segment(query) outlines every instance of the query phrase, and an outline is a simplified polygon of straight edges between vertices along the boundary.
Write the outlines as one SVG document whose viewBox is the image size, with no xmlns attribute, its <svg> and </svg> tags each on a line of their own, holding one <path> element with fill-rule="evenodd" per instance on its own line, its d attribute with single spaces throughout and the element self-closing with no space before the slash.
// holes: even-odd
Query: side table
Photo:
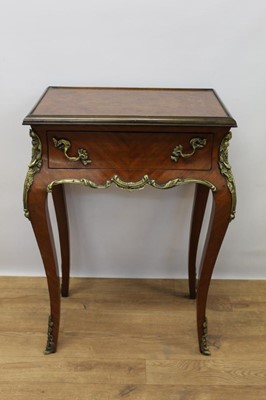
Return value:
<svg viewBox="0 0 266 400">
<path fill-rule="evenodd" d="M 104 189 L 113 185 L 126 190 L 139 190 L 149 185 L 157 189 L 169 189 L 183 184 L 194 183 L 196 187 L 192 214 L 189 249 L 189 286 L 190 298 L 197 298 L 197 327 L 200 352 L 208 356 L 206 306 L 209 286 L 215 262 L 229 223 L 235 217 L 236 201 L 236 190 L 231 168 L 228 159 L 228 145 L 231 138 L 230 128 L 237 125 L 213 89 L 165 89 L 48 87 L 37 104 L 24 120 L 23 124 L 31 126 L 30 133 L 32 140 L 32 155 L 24 185 L 24 214 L 31 222 L 41 254 L 47 278 L 50 300 L 50 311 L 46 354 L 55 353 L 57 346 L 60 318 L 60 279 L 47 204 L 47 193 L 52 193 L 58 226 L 62 261 L 62 279 L 61 292 L 62 296 L 68 296 L 70 263 L 69 248 L 69 233 L 64 190 L 64 184 L 79 184 L 95 189 Z M 212 210 L 197 281 L 196 276 L 196 259 L 199 237 L 209 192 L 212 194 Z"/>
</svg>

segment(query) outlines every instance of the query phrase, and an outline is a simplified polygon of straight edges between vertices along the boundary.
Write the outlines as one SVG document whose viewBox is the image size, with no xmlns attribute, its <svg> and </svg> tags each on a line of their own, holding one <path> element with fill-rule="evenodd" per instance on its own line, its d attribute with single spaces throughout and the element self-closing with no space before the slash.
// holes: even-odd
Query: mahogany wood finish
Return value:
<svg viewBox="0 0 266 400">
<path fill-rule="evenodd" d="M 198 132 L 184 133 L 176 133 L 140 132 L 134 135 L 127 132 L 92 132 L 88 131 L 72 132 L 47 131 L 47 136 L 48 140 L 49 168 L 72 169 L 105 169 L 120 168 L 133 170 L 138 169 L 158 169 L 169 170 L 184 169 L 209 170 L 211 167 L 211 158 L 213 137 L 212 133 L 207 133 L 203 134 Z M 55 136 L 57 140 L 63 138 L 73 143 L 69 151 L 73 155 L 78 153 L 78 148 L 85 148 L 88 152 L 90 159 L 93 161 L 89 167 L 80 163 L 70 163 L 65 156 L 63 151 L 59 152 L 52 141 Z M 180 159 L 177 164 L 171 160 L 170 155 L 177 144 L 183 145 L 185 151 L 190 152 L 190 142 L 195 136 L 203 139 L 207 136 L 207 143 L 197 154 L 196 161 L 192 158 L 184 159 Z"/>
<path fill-rule="evenodd" d="M 52 192 L 59 232 L 62 264 L 62 281 L 61 294 L 68 297 L 69 283 L 69 238 L 66 206 L 63 183 L 79 183 L 94 187 L 105 186 L 112 184 L 133 190 L 143 187 L 147 184 L 161 188 L 171 187 L 190 182 L 197 183 L 192 216 L 189 252 L 189 289 L 191 298 L 197 297 L 197 324 L 200 351 L 204 354 L 208 354 L 206 339 L 206 305 L 209 286 L 216 259 L 229 223 L 235 210 L 235 190 L 230 167 L 227 160 L 227 138 L 231 127 L 237 126 L 235 122 L 212 89 L 140 89 L 118 88 L 75 88 L 49 87 L 33 110 L 24 120 L 24 124 L 29 124 L 40 143 L 38 157 L 39 162 L 37 170 L 32 169 L 27 176 L 24 191 L 26 214 L 31 222 L 41 254 L 47 278 L 51 309 L 48 330 L 48 341 L 45 353 L 56 352 L 60 318 L 60 281 L 47 205 L 47 193 L 48 187 Z M 211 190 L 213 200 L 213 207 L 198 277 L 198 286 L 196 291 L 196 259 L 199 237 L 208 195 Z M 201 140 L 204 145 L 193 148 L 193 139 Z M 80 153 L 86 154 L 88 162 L 83 163 L 79 157 Z M 61 140 L 67 141 L 67 147 L 54 145 Z M 173 157 L 175 150 L 180 158 Z M 34 158 L 29 168 L 35 163 Z"/>
<path fill-rule="evenodd" d="M 65 194 L 63 185 L 59 185 L 55 186 L 52 192 L 53 199 L 58 225 L 59 237 L 61 253 L 62 282 L 61 289 L 61 293 L 63 297 L 68 297 L 69 287 L 70 261 L 69 231 L 66 205 Z"/>
<path fill-rule="evenodd" d="M 202 185 L 196 183 L 195 191 L 193 208 L 191 222 L 190 237 L 189 246 L 190 244 L 189 253 L 189 284 L 190 298 L 195 300 L 196 296 L 196 262 L 197 252 L 200 234 L 206 206 L 209 193 L 209 189 Z"/>
</svg>

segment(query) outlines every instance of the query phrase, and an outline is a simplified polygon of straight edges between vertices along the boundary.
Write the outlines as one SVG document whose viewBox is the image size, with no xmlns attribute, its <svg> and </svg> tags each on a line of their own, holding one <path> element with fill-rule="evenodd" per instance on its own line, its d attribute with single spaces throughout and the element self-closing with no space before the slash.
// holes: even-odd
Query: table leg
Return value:
<svg viewBox="0 0 266 400">
<path fill-rule="evenodd" d="M 56 349 L 59 330 L 60 314 L 60 282 L 53 236 L 51 227 L 47 202 L 47 194 L 46 187 L 37 187 L 33 184 L 29 193 L 28 200 L 28 206 L 30 219 L 40 251 L 46 273 L 50 299 L 50 313 L 48 325 L 48 336 L 45 354 L 55 353 Z"/>
<path fill-rule="evenodd" d="M 193 209 L 192 214 L 190 231 L 189 252 L 189 268 L 188 272 L 189 278 L 189 291 L 191 300 L 196 298 L 196 262 L 197 252 L 200 234 L 206 206 L 209 193 L 209 188 L 205 186 L 200 184 L 196 184 L 195 191 Z"/>
<path fill-rule="evenodd" d="M 201 353 L 205 355 L 210 355 L 207 343 L 207 328 L 206 309 L 207 297 L 211 278 L 214 266 L 222 243 L 230 220 L 232 198 L 230 192 L 226 189 L 213 193 L 213 202 L 211 216 L 209 226 L 202 257 L 200 269 L 197 296 L 197 323 L 199 346 Z"/>
<path fill-rule="evenodd" d="M 64 187 L 63 185 L 58 185 L 53 187 L 52 194 L 55 210 L 56 215 L 59 234 L 60 247 L 61 251 L 61 258 L 62 278 L 61 293 L 63 297 L 67 297 L 69 292 L 69 283 L 70 261 L 69 236 L 69 230 L 67 212 L 65 196 Z"/>
</svg>

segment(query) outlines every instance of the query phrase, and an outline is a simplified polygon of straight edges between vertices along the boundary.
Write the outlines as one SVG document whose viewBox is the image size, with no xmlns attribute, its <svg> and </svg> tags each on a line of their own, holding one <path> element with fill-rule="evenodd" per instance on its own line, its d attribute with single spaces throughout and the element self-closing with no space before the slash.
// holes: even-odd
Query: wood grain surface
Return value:
<svg viewBox="0 0 266 400">
<path fill-rule="evenodd" d="M 96 119 L 123 121 L 134 125 L 140 121 L 145 122 L 146 119 L 153 120 L 154 124 L 166 122 L 180 123 L 182 118 L 185 125 L 193 124 L 201 119 L 208 120 L 203 125 L 225 125 L 236 126 L 236 122 L 231 116 L 213 89 L 151 88 L 113 88 L 109 87 L 105 88 L 85 87 L 48 87 L 36 105 L 24 120 L 24 124 L 41 123 L 51 123 L 51 121 L 61 121 L 67 124 L 73 123 L 73 119 L 77 121 L 84 121 L 86 119 L 91 122 Z"/>
<path fill-rule="evenodd" d="M 212 89 L 149 89 L 119 88 L 85 88 L 49 87 L 45 95 L 32 113 L 34 115 L 82 115 L 101 116 L 105 115 L 116 116 L 127 116 L 131 115 L 140 116 L 195 116 L 204 117 L 208 116 L 219 117 L 225 117 L 228 115 L 214 93 Z"/>
<path fill-rule="evenodd" d="M 265 400 L 266 387 L 266 281 L 212 281 L 208 301 L 211 334 L 209 338 L 212 356 L 207 358 L 199 354 L 197 350 L 194 308 L 194 300 L 187 298 L 187 281 L 179 280 L 94 279 L 72 279 L 70 297 L 62 299 L 62 313 L 58 353 L 44 357 L 40 350 L 47 339 L 43 329 L 49 312 L 47 287 L 45 278 L 31 278 L 1 277 L 0 282 L 0 294 L 2 317 L 0 328 L 0 398 L 7 400 L 59 399 L 88 400 L 114 400 L 118 399 L 149 400 L 232 400 Z"/>
</svg>

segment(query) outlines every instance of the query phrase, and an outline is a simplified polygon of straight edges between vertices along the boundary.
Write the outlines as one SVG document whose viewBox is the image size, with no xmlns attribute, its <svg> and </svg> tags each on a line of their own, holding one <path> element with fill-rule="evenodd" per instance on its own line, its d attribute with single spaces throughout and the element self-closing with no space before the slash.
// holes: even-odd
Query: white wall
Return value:
<svg viewBox="0 0 266 400">
<path fill-rule="evenodd" d="M 214 87 L 238 123 L 238 129 L 234 129 L 229 153 L 238 189 L 238 203 L 236 220 L 231 223 L 217 262 L 215 276 L 226 278 L 266 278 L 266 176 L 265 172 L 266 140 L 265 116 L 266 112 L 266 0 L 163 0 L 78 0 L 74 1 L 62 0 L 0 0 L 0 80 L 1 146 L 0 275 L 40 275 L 44 272 L 30 224 L 23 216 L 22 203 L 22 187 L 31 154 L 31 145 L 27 128 L 20 124 L 47 85 L 167 87 Z M 186 186 L 163 192 L 148 187 L 140 192 L 128 193 L 115 188 L 102 192 L 79 187 L 67 188 L 71 229 L 72 276 L 186 277 L 188 227 L 192 203 L 193 187 Z"/>
</svg>

